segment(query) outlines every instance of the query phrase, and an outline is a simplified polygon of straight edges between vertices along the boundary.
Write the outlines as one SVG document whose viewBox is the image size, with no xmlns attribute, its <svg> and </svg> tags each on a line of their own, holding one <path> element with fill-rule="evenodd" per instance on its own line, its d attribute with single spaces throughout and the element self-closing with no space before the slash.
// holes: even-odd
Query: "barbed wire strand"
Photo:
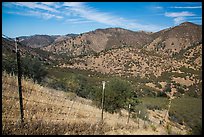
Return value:
<svg viewBox="0 0 204 137">
<path fill-rule="evenodd" d="M 24 102 L 25 101 L 35 102 L 36 104 L 35 105 L 45 104 L 48 105 L 53 106 L 59 108 L 63 107 L 66 108 L 70 108 L 74 109 L 74 110 L 79 112 L 81 109 L 80 107 L 81 103 L 80 103 L 77 105 L 75 105 L 79 107 L 72 107 L 74 106 L 68 107 L 70 106 L 59 105 L 47 103 L 34 100 L 30 100 L 23 98 Z M 18 97 L 14 97 L 2 95 L 4 97 L 10 98 L 18 100 L 19 98 Z M 89 113 L 92 113 L 96 111 L 94 111 L 89 111 Z M 12 107 L 12 109 L 18 109 L 20 108 L 16 108 Z M 70 114 L 72 112 L 67 112 L 67 114 Z M 48 112 L 51 113 L 57 113 L 55 112 Z M 42 110 L 40 111 L 44 112 L 46 111 Z M 77 114 L 76 111 L 75 113 Z M 31 108 L 30 110 L 32 110 Z"/>
</svg>

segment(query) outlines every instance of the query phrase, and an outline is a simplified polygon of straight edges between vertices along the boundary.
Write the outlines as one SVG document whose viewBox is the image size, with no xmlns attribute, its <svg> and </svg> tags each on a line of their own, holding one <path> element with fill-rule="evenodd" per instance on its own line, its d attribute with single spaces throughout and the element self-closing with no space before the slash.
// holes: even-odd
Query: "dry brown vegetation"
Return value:
<svg viewBox="0 0 204 137">
<path fill-rule="evenodd" d="M 19 103 L 17 85 L 17 80 L 16 76 L 13 76 L 4 72 L 3 71 L 2 82 L 2 134 L 31 134 L 44 135 L 48 134 L 52 135 L 63 134 L 72 134 L 76 135 L 81 134 L 142 134 L 167 134 L 167 133 L 162 125 L 153 125 L 159 130 L 154 130 L 150 127 L 149 122 L 146 122 L 146 129 L 141 130 L 144 122 L 140 118 L 140 130 L 138 127 L 137 120 L 131 118 L 127 125 L 127 114 L 126 110 L 122 111 L 122 116 L 116 113 L 112 114 L 105 112 L 104 115 L 104 123 L 101 122 L 101 110 L 92 105 L 91 101 L 86 99 L 81 98 L 77 96 L 72 93 L 65 92 L 47 88 L 34 83 L 30 80 L 25 78 L 22 80 L 23 90 L 23 96 L 24 118 L 24 124 L 21 124 L 20 119 Z M 177 134 L 178 128 L 173 134 Z"/>
<path fill-rule="evenodd" d="M 157 78 L 161 76 L 162 75 L 166 77 L 168 77 L 169 80 L 173 80 L 178 77 L 181 76 L 186 79 L 187 77 L 186 73 L 180 71 L 180 67 L 192 68 L 192 73 L 189 78 L 192 79 L 198 79 L 194 77 L 200 75 L 198 74 L 194 74 L 193 70 L 194 72 L 200 72 L 201 67 L 197 67 L 202 65 L 201 64 L 197 65 L 195 65 L 191 64 L 184 60 L 175 60 L 175 59 L 163 56 L 160 57 L 156 56 L 150 56 L 150 52 L 143 50 L 131 48 L 123 48 L 121 49 L 116 49 L 106 52 L 105 54 L 101 53 L 96 57 L 97 56 L 86 56 L 82 58 L 77 57 L 77 58 L 72 59 L 73 64 L 68 64 L 64 63 L 60 65 L 59 66 L 59 67 L 64 68 L 70 68 L 74 69 L 87 70 L 99 72 L 106 74 L 116 75 L 121 76 L 129 76 L 145 78 L 152 80 Z M 178 83 L 183 84 L 187 86 L 189 86 L 189 85 L 188 81 L 180 82 L 182 81 L 175 81 Z M 164 73 L 170 73 L 170 77 L 165 74 L 161 74 Z M 201 48 L 200 47 L 197 52 L 201 52 Z M 200 58 L 201 54 L 199 53 L 198 59 Z M 168 80 L 165 78 L 159 80 Z M 191 84 L 195 82 L 190 80 Z"/>
<path fill-rule="evenodd" d="M 98 53 L 104 50 L 108 50 L 112 48 L 117 48 L 129 46 L 134 47 L 140 47 L 152 39 L 149 34 L 147 34 L 144 32 L 135 32 L 128 30 L 120 28 L 109 28 L 105 29 L 99 29 L 85 33 L 82 34 L 74 38 L 72 38 L 64 39 L 55 43 L 55 42 L 50 45 L 41 49 L 51 51 L 58 54 L 63 52 L 68 53 L 73 56 L 79 55 L 88 54 L 93 52 Z"/>
</svg>

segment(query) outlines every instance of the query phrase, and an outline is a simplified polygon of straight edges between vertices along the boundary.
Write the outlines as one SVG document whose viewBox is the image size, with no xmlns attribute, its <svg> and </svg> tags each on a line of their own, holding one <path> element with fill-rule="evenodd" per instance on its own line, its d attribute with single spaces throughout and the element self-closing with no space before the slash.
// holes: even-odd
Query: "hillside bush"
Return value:
<svg viewBox="0 0 204 137">
<path fill-rule="evenodd" d="M 69 91 L 67 84 L 65 82 L 58 80 L 54 80 L 48 84 L 48 88 L 49 87 L 53 88 L 57 90 L 62 90 L 66 92 L 67 91 Z"/>
<path fill-rule="evenodd" d="M 15 58 L 8 58 L 10 59 L 6 58 L 2 58 L 2 69 L 3 71 L 7 71 L 8 73 L 12 73 L 17 74 L 17 60 L 16 62 Z"/>
<path fill-rule="evenodd" d="M 111 112 L 111 113 L 116 112 L 117 112 L 121 109 L 127 107 L 127 105 L 132 97 L 133 97 L 133 90 L 131 84 L 127 81 L 117 78 L 113 78 L 113 80 L 112 78 L 108 84 L 107 82 L 107 86 L 105 90 L 105 101 L 104 105 L 105 110 Z"/>
<path fill-rule="evenodd" d="M 136 119 L 139 118 L 141 118 L 143 120 L 147 120 L 149 117 L 146 105 L 145 105 L 142 103 L 141 103 L 136 106 L 134 106 L 134 110 L 135 114 L 134 112 L 132 117 Z M 140 115 L 139 113 L 140 110 Z"/>
<path fill-rule="evenodd" d="M 46 72 L 45 68 L 41 62 L 37 59 L 36 58 L 32 59 L 28 57 L 24 57 L 26 58 L 22 58 L 21 65 L 23 66 L 21 67 L 23 75 L 28 76 L 28 77 L 33 79 L 35 81 L 39 83 L 41 83 L 43 79 L 47 74 L 47 70 Z"/>
<path fill-rule="evenodd" d="M 32 58 L 28 56 L 23 57 L 22 55 L 20 62 L 21 67 L 22 75 L 26 77 L 31 78 L 36 82 L 41 83 L 43 79 L 47 74 L 47 72 L 45 68 L 41 62 L 36 58 Z M 13 73 L 17 75 L 18 71 L 17 66 L 17 61 L 15 57 L 15 56 L 11 58 L 6 58 L 6 57 L 2 59 L 2 70 L 4 70 L 8 72 L 9 73 Z"/>
<path fill-rule="evenodd" d="M 79 85 L 78 89 L 76 90 L 76 94 L 79 96 L 86 98 L 88 98 L 90 92 L 88 86 L 89 88 L 88 83 L 88 81 L 86 76 L 80 74 L 79 73 L 76 77 L 77 80 Z"/>
</svg>

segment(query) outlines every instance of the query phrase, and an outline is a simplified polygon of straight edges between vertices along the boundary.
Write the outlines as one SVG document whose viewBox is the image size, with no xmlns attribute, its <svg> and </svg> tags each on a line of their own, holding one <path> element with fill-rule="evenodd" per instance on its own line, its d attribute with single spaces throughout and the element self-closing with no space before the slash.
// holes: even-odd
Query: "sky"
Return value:
<svg viewBox="0 0 204 137">
<path fill-rule="evenodd" d="M 77 34 L 93 31 L 100 28 L 100 29 L 114 27 L 118 27 L 135 31 L 142 31 L 155 32 L 171 27 L 178 25 L 181 23 L 186 21 L 201 25 L 202 25 L 202 2 L 2 2 L 2 32 L 3 34 L 12 38 L 20 36 L 28 36 L 37 34 L 52 35 L 64 35 L 72 33 Z"/>
</svg>

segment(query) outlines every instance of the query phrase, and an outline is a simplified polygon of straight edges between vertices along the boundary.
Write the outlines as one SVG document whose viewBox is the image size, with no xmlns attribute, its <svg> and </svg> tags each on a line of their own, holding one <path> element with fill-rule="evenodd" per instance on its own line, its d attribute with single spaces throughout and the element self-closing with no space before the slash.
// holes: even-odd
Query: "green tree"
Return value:
<svg viewBox="0 0 204 137">
<path fill-rule="evenodd" d="M 79 83 L 79 87 L 76 91 L 76 94 L 79 96 L 86 98 L 88 97 L 89 91 L 87 90 L 88 84 L 87 86 L 88 83 L 87 78 L 84 76 L 80 74 L 79 73 L 76 77 Z"/>
<path fill-rule="evenodd" d="M 113 78 L 113 80 L 112 78 L 108 84 L 107 82 L 107 86 L 105 90 L 105 96 L 104 109 L 107 111 L 111 112 L 111 113 L 119 111 L 122 108 L 126 108 L 128 100 L 129 99 L 132 97 L 133 97 L 133 90 L 131 84 L 127 81 L 117 78 Z"/>
<path fill-rule="evenodd" d="M 8 59 L 4 58 L 2 58 L 2 69 L 3 71 L 7 71 L 8 73 L 12 73 L 17 74 L 17 63 L 15 59 L 13 58 Z"/>
<path fill-rule="evenodd" d="M 166 92 L 171 92 L 171 84 L 168 83 L 168 85 L 167 83 L 163 91 Z"/>
<path fill-rule="evenodd" d="M 54 80 L 48 84 L 48 86 L 57 90 L 62 90 L 66 92 L 67 91 L 69 91 L 68 87 L 66 83 L 60 80 Z"/>
<path fill-rule="evenodd" d="M 44 67 L 42 63 L 43 62 L 40 62 L 37 58 L 33 58 L 33 59 L 27 56 L 23 58 L 21 58 L 21 67 L 22 73 L 23 75 L 33 79 L 35 81 L 39 83 L 41 83 L 43 79 L 47 74 L 47 72 Z"/>
<path fill-rule="evenodd" d="M 44 67 L 42 62 L 41 62 L 36 58 L 32 58 L 26 55 L 24 56 L 21 55 L 20 62 L 21 69 L 22 73 L 23 76 L 31 78 L 39 83 L 41 83 L 43 79 L 47 74 L 47 72 Z M 4 70 L 8 72 L 9 73 L 13 73 L 17 75 L 18 71 L 17 67 L 17 63 L 16 56 L 12 54 L 12 56 L 7 55 L 9 56 L 3 58 L 2 61 L 2 70 Z"/>
</svg>

